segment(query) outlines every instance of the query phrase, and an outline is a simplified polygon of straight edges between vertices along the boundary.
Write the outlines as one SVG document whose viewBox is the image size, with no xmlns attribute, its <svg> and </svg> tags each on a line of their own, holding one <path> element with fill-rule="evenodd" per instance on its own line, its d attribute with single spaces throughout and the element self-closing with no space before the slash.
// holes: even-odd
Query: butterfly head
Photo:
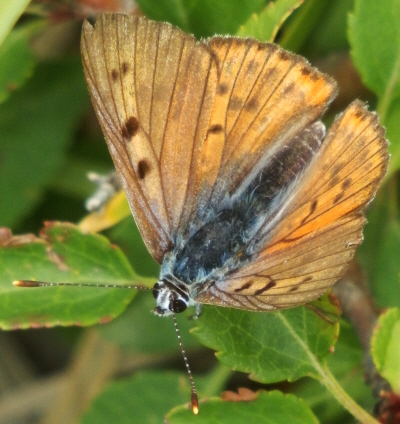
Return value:
<svg viewBox="0 0 400 424">
<path fill-rule="evenodd" d="M 180 313 L 186 310 L 187 306 L 190 306 L 189 297 L 187 293 L 174 285 L 170 282 L 166 280 L 161 280 L 155 284 L 153 288 L 153 295 L 156 300 L 156 308 L 154 309 L 154 313 L 159 316 L 167 316 L 173 313 Z"/>
</svg>

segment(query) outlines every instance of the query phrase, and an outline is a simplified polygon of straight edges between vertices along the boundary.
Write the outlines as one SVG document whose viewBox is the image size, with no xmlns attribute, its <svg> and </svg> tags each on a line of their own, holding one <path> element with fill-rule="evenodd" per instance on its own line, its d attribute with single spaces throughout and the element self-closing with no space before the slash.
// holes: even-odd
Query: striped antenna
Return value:
<svg viewBox="0 0 400 424">
<path fill-rule="evenodd" d="M 142 286 L 125 285 L 107 284 L 74 283 L 59 283 L 30 280 L 15 280 L 12 284 L 17 287 L 56 287 L 60 286 L 79 287 L 111 288 L 137 289 L 142 290 L 152 290 L 150 287 Z M 197 415 L 199 411 L 199 409 L 197 393 L 186 353 L 184 349 L 175 313 L 172 313 L 175 329 L 177 335 L 180 348 L 187 371 L 191 387 L 191 404 L 193 413 Z"/>
<path fill-rule="evenodd" d="M 190 382 L 191 388 L 191 404 L 193 413 L 196 415 L 198 414 L 199 410 L 198 400 L 197 393 L 192 375 L 187 357 L 183 345 L 175 313 L 172 313 L 175 329 L 178 339 L 179 344 L 184 362 L 186 367 Z"/>
<path fill-rule="evenodd" d="M 71 283 L 67 282 L 63 283 L 45 282 L 32 280 L 15 280 L 12 284 L 17 287 L 54 287 L 61 286 L 80 287 L 84 287 L 107 288 L 120 288 L 129 289 L 148 290 L 152 290 L 152 288 L 145 286 L 129 285 L 107 284 L 83 283 Z"/>
</svg>

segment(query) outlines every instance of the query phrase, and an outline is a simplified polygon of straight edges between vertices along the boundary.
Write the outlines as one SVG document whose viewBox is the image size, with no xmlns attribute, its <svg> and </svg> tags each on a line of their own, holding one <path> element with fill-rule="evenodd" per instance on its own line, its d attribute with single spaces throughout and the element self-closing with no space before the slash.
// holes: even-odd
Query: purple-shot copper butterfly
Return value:
<svg viewBox="0 0 400 424">
<path fill-rule="evenodd" d="M 165 316 L 181 312 L 189 306 L 207 304 L 257 311 L 267 311 L 301 305 L 319 297 L 343 275 L 362 240 L 362 230 L 365 224 L 364 209 L 373 198 L 386 171 L 388 159 L 387 141 L 376 115 L 368 111 L 360 101 L 355 101 L 336 120 L 327 133 L 320 118 L 337 92 L 335 81 L 309 65 L 304 58 L 290 53 L 273 44 L 234 37 L 215 37 L 200 41 L 168 24 L 120 14 L 99 15 L 95 27 L 88 22 L 84 22 L 81 43 L 84 71 L 91 98 L 134 218 L 149 252 L 161 266 L 160 276 L 152 291 L 156 300 L 155 314 Z M 192 410 L 198 411 L 196 394 L 192 380 Z M 42 283 L 18 281 L 16 285 L 41 285 Z"/>
</svg>

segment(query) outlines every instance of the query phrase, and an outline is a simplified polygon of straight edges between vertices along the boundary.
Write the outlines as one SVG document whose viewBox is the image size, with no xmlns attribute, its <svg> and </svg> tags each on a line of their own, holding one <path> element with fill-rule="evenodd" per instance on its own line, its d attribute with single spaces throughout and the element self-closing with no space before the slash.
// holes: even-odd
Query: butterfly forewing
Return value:
<svg viewBox="0 0 400 424">
<path fill-rule="evenodd" d="M 249 175 L 254 174 L 263 166 L 266 156 L 272 156 L 297 134 L 320 116 L 335 95 L 335 83 L 329 78 L 310 67 L 303 58 L 289 53 L 272 44 L 263 44 L 253 40 L 215 38 L 210 40 L 210 46 L 219 59 L 220 75 L 220 86 L 229 88 L 225 93 L 217 96 L 214 108 L 215 113 L 220 115 L 222 108 L 224 119 L 222 124 L 226 131 L 226 141 L 221 161 L 217 183 L 212 196 L 219 198 L 218 188 L 223 186 L 223 190 L 230 194 L 240 187 Z"/>
<path fill-rule="evenodd" d="M 160 260 L 170 244 L 168 223 L 162 194 L 158 163 L 149 143 L 148 136 L 139 121 L 136 92 L 137 88 L 135 79 L 136 69 L 134 57 L 137 46 L 136 33 L 138 20 L 124 19 L 123 15 L 100 15 L 97 21 L 95 30 L 88 22 L 84 23 L 81 45 L 84 69 L 89 91 L 112 157 L 118 171 L 130 205 L 143 237 L 149 250 L 156 259 Z M 152 170 L 153 190 L 147 193 L 146 187 L 139 175 L 144 175 L 150 166 Z"/>
<path fill-rule="evenodd" d="M 210 209 L 217 210 L 225 198 L 239 194 L 265 165 L 268 159 L 272 157 L 292 139 L 319 117 L 336 94 L 336 87 L 333 80 L 310 67 L 304 59 L 284 51 L 275 45 L 260 43 L 255 40 L 224 37 L 214 37 L 203 42 L 209 49 L 218 66 L 218 83 L 216 88 L 214 105 L 207 135 L 198 157 L 190 186 L 201 187 L 195 191 L 196 199 L 188 198 L 188 205 L 196 204 L 195 208 L 186 208 L 180 229 L 183 233 L 195 217 L 200 217 L 200 223 L 204 218 L 204 212 Z"/>
<path fill-rule="evenodd" d="M 169 250 L 180 221 L 186 198 L 189 175 L 194 167 L 193 160 L 196 156 L 198 144 L 203 142 L 207 131 L 216 86 L 216 66 L 208 50 L 196 43 L 194 38 L 169 25 L 150 21 L 144 18 L 115 15 L 100 15 L 94 29 L 87 21 L 84 25 L 81 47 L 86 78 L 90 93 L 113 159 L 120 176 L 133 214 L 148 248 L 153 257 L 160 262 L 165 254 Z M 195 191 L 190 198 L 196 199 Z"/>
<path fill-rule="evenodd" d="M 197 301 L 216 304 L 234 304 L 239 308 L 258 310 L 289 307 L 305 303 L 317 297 L 342 276 L 362 239 L 362 229 L 366 222 L 362 211 L 372 199 L 386 171 L 388 159 L 387 142 L 375 114 L 368 112 L 360 102 L 354 102 L 334 124 L 328 133 L 323 145 L 299 183 L 294 196 L 281 206 L 283 213 L 268 234 L 262 234 L 259 243 L 259 250 L 248 263 L 230 275 L 223 281 L 210 286 L 206 291 L 199 293 Z"/>
</svg>

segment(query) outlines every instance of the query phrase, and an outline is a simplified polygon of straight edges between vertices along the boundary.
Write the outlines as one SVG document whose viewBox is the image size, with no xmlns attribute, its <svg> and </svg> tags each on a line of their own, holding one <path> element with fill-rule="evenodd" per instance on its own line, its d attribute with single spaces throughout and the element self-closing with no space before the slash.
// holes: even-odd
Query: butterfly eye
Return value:
<svg viewBox="0 0 400 424">
<path fill-rule="evenodd" d="M 169 308 L 172 312 L 176 313 L 180 313 L 186 310 L 187 306 L 187 305 L 183 300 L 179 299 L 175 300 L 172 300 Z"/>
<path fill-rule="evenodd" d="M 155 299 L 157 299 L 160 289 L 160 287 L 159 283 L 156 283 L 153 287 L 153 288 L 152 292 Z"/>
</svg>

